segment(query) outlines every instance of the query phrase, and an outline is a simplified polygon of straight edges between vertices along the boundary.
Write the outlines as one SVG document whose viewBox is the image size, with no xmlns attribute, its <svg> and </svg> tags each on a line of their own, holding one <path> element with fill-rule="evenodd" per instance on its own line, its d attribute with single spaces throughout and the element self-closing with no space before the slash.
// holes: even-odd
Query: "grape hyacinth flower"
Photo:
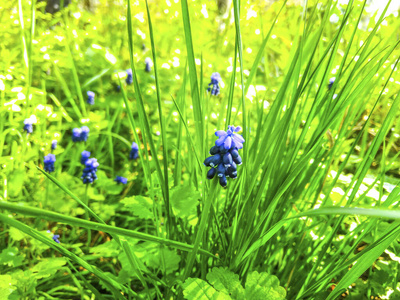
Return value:
<svg viewBox="0 0 400 300">
<path fill-rule="evenodd" d="M 25 130 L 28 134 L 33 132 L 33 122 L 31 118 L 28 118 L 24 120 L 24 132 Z"/>
<path fill-rule="evenodd" d="M 222 80 L 220 74 L 217 72 L 216 72 L 211 75 L 211 83 L 207 86 L 209 86 L 207 90 L 208 91 L 210 92 L 211 90 L 211 95 L 217 96 L 218 94 L 219 96 L 220 90 L 219 84 Z M 210 86 L 211 84 L 211 88 Z"/>
<path fill-rule="evenodd" d="M 333 77 L 329 79 L 328 89 L 331 89 L 334 83 L 336 78 L 334 77 Z"/>
<path fill-rule="evenodd" d="M 83 126 L 80 128 L 74 128 L 72 131 L 72 138 L 73 142 L 78 142 L 82 141 L 86 142 L 88 138 L 89 132 L 90 131 L 88 127 L 87 126 Z"/>
<path fill-rule="evenodd" d="M 56 149 L 57 145 L 57 140 L 53 140 L 51 144 L 51 149 L 54 150 Z"/>
<path fill-rule="evenodd" d="M 243 148 L 243 144 L 245 141 L 241 135 L 236 133 L 243 129 L 239 126 L 237 127 L 230 125 L 227 131 L 220 130 L 215 132 L 215 134 L 218 138 L 215 143 L 215 144 L 210 150 L 211 157 L 205 158 L 204 165 L 212 168 L 207 173 L 207 179 L 213 179 L 216 174 L 222 187 L 227 186 L 227 178 L 237 179 L 237 165 L 242 164 L 242 159 L 239 154 L 238 150 Z"/>
<path fill-rule="evenodd" d="M 84 184 L 86 184 L 93 183 L 97 178 L 96 172 L 99 165 L 96 158 L 89 158 L 85 163 L 85 167 L 82 174 L 81 178 Z"/>
<path fill-rule="evenodd" d="M 60 235 L 56 234 L 55 235 L 54 233 L 52 238 L 55 242 L 60 243 L 60 240 L 59 242 Z M 51 231 L 49 230 L 46 231 L 49 233 L 51 233 Z"/>
<path fill-rule="evenodd" d="M 152 61 L 151 58 L 147 57 L 145 60 L 145 71 L 147 72 L 151 72 Z"/>
<path fill-rule="evenodd" d="M 91 152 L 85 150 L 85 152 L 84 150 L 81 154 L 81 164 L 85 165 L 86 161 L 90 158 Z"/>
<path fill-rule="evenodd" d="M 54 169 L 54 164 L 56 160 L 56 158 L 54 154 L 49 154 L 44 157 L 44 167 L 45 171 L 49 173 L 54 172 L 55 168 Z"/>
<path fill-rule="evenodd" d="M 115 180 L 113 181 L 116 181 L 119 185 L 119 183 L 123 184 L 127 184 L 127 178 L 120 176 L 116 176 Z"/>
<path fill-rule="evenodd" d="M 126 83 L 129 85 L 133 83 L 133 76 L 132 71 L 131 69 L 127 69 L 126 72 L 127 74 Z"/>
<path fill-rule="evenodd" d="M 89 91 L 87 92 L 88 100 L 87 98 L 87 103 L 91 105 L 94 105 L 95 101 L 94 99 L 95 95 L 95 93 L 91 91 Z"/>
<path fill-rule="evenodd" d="M 131 151 L 129 157 L 130 160 L 137 159 L 139 155 L 139 148 L 137 144 L 138 143 L 133 142 L 131 147 Z"/>
</svg>

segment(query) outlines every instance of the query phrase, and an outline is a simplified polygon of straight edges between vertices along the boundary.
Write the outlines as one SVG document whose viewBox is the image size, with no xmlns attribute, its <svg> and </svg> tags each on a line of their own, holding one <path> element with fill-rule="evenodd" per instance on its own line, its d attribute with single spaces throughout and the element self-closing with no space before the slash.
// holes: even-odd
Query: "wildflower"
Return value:
<svg viewBox="0 0 400 300">
<path fill-rule="evenodd" d="M 91 91 L 89 91 L 87 92 L 88 100 L 87 98 L 87 103 L 91 105 L 94 105 L 94 101 L 95 93 Z"/>
<path fill-rule="evenodd" d="M 209 86 L 207 90 L 208 91 L 210 92 L 211 90 L 211 95 L 217 96 L 218 94 L 219 96 L 220 90 L 219 84 L 222 80 L 221 77 L 219 73 L 216 72 L 211 75 L 211 83 L 207 86 Z M 211 88 L 210 86 L 211 84 Z"/>
<path fill-rule="evenodd" d="M 72 131 L 72 140 L 73 142 L 77 142 L 81 141 L 81 135 L 82 131 L 81 128 L 74 128 Z"/>
<path fill-rule="evenodd" d="M 85 152 L 84 150 L 81 154 L 81 164 L 85 165 L 86 162 L 89 158 L 91 154 L 91 152 L 85 150 Z"/>
<path fill-rule="evenodd" d="M 51 149 L 54 150 L 56 149 L 57 145 L 57 140 L 53 140 L 51 144 Z"/>
<path fill-rule="evenodd" d="M 146 72 L 151 72 L 152 61 L 151 58 L 147 57 L 145 60 L 145 66 L 146 64 L 145 69 Z"/>
<path fill-rule="evenodd" d="M 28 133 L 32 133 L 33 131 L 33 120 L 30 118 L 26 119 L 24 121 L 24 130 Z"/>
<path fill-rule="evenodd" d="M 97 179 L 97 174 L 96 176 L 97 169 L 99 165 L 96 158 L 89 158 L 85 163 L 85 167 L 82 174 L 81 179 L 82 179 L 84 184 L 93 183 L 93 181 Z"/>
<path fill-rule="evenodd" d="M 127 178 L 120 176 L 116 176 L 115 180 L 114 181 L 118 182 L 116 183 L 127 184 Z"/>
<path fill-rule="evenodd" d="M 227 186 L 227 178 L 237 179 L 237 165 L 242 164 L 242 159 L 239 154 L 238 150 L 242 148 L 245 141 L 241 135 L 237 134 L 241 129 L 240 125 L 237 127 L 230 125 L 227 131 L 220 130 L 215 132 L 215 134 L 218 138 L 214 146 L 210 149 L 210 153 L 212 156 L 205 158 L 204 165 L 212 168 L 207 173 L 207 179 L 213 179 L 216 173 L 219 181 L 219 182 L 222 187 Z"/>
<path fill-rule="evenodd" d="M 242 130 L 241 126 L 235 127 L 231 125 L 230 124 L 227 131 L 220 130 L 215 132 L 215 135 L 219 137 L 219 138 L 215 143 L 216 146 L 223 146 L 224 149 L 228 150 L 237 148 L 238 149 L 242 149 L 244 140 L 242 136 L 234 132 L 238 132 Z"/>
<path fill-rule="evenodd" d="M 336 78 L 334 77 L 333 77 L 329 79 L 328 89 L 331 89 L 334 83 Z"/>
<path fill-rule="evenodd" d="M 133 142 L 131 147 L 131 151 L 129 157 L 130 160 L 137 159 L 139 155 L 138 151 L 139 151 L 138 145 L 134 142 Z"/>
<path fill-rule="evenodd" d="M 133 83 L 133 76 L 132 71 L 131 69 L 127 69 L 126 72 L 127 74 L 126 83 L 129 85 Z"/>
<path fill-rule="evenodd" d="M 52 238 L 55 242 L 60 243 L 60 240 L 59 242 L 60 235 L 56 234 L 55 235 L 54 233 Z M 49 233 L 51 233 L 51 231 L 49 230 L 46 231 Z"/>
<path fill-rule="evenodd" d="M 81 136 L 80 134 L 81 141 L 82 141 L 86 142 L 89 134 L 89 130 L 90 131 L 88 127 L 87 126 L 83 126 L 82 128 L 81 126 Z"/>
<path fill-rule="evenodd" d="M 54 164 L 56 160 L 56 158 L 54 154 L 48 154 L 48 155 L 44 157 L 44 167 L 45 171 L 49 173 L 54 172 L 55 168 L 54 169 Z"/>
</svg>

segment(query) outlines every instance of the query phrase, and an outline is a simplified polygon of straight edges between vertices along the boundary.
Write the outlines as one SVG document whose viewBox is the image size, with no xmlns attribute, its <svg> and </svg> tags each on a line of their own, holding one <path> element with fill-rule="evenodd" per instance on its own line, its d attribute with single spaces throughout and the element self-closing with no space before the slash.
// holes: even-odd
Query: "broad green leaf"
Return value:
<svg viewBox="0 0 400 300">
<path fill-rule="evenodd" d="M 239 280 L 239 275 L 235 274 L 227 269 L 222 267 L 218 268 L 215 267 L 208 273 L 206 277 L 209 282 L 216 290 L 221 291 L 225 293 L 230 295 L 234 299 L 243 299 L 244 295 L 244 290 Z"/>
<path fill-rule="evenodd" d="M 184 298 L 189 300 L 198 299 L 221 300 L 226 300 L 233 299 L 229 295 L 221 293 L 214 289 L 210 284 L 203 280 L 198 278 L 187 278 L 183 285 L 184 291 L 183 289 Z"/>
<path fill-rule="evenodd" d="M 20 169 L 15 171 L 14 171 L 9 178 L 8 186 L 8 190 L 9 194 L 11 197 L 15 197 L 19 195 L 22 189 L 24 183 L 25 177 L 25 169 Z"/>
<path fill-rule="evenodd" d="M 269 275 L 269 274 L 265 272 L 259 273 L 256 270 L 248 275 L 246 280 L 245 291 L 245 299 L 260 300 L 268 299 L 273 300 L 283 300 L 286 296 L 286 292 L 284 288 L 279 285 L 279 281 L 277 277 L 273 275 Z"/>
<path fill-rule="evenodd" d="M 63 258 L 56 258 L 46 259 L 40 262 L 34 266 L 31 270 L 32 271 L 34 276 L 38 279 L 44 278 L 52 276 L 58 271 L 60 270 L 60 268 L 66 264 L 66 258 L 62 257 Z"/>
<path fill-rule="evenodd" d="M 180 186 L 175 188 L 171 192 L 171 201 L 172 207 L 174 212 L 177 217 L 184 218 L 195 214 L 197 205 L 199 204 L 200 194 L 194 187 L 190 186 Z"/>
<path fill-rule="evenodd" d="M 131 196 L 133 197 L 129 197 L 125 198 L 121 201 L 130 212 L 135 216 L 142 219 L 153 219 L 153 215 L 152 210 L 153 206 L 153 202 L 149 197 L 137 196 Z"/>
<path fill-rule="evenodd" d="M 1 251 L 0 256 L 0 264 L 6 264 L 10 267 L 16 267 L 20 265 L 24 259 L 24 256 L 18 254 L 18 248 L 14 247 L 9 247 L 11 248 L 6 248 Z"/>
</svg>

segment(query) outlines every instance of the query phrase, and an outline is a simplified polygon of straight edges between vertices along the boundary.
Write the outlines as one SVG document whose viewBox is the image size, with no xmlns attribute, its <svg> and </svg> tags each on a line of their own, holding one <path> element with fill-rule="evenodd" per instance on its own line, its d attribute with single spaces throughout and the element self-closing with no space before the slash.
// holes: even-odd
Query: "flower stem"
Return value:
<svg viewBox="0 0 400 300">
<path fill-rule="evenodd" d="M 89 205 L 88 190 L 89 184 L 86 184 L 85 191 L 84 202 L 88 207 Z M 91 231 L 92 230 L 88 229 L 87 238 L 87 246 L 90 247 L 91 239 Z M 86 218 L 89 222 L 89 213 L 87 209 L 85 209 L 85 220 Z"/>
</svg>

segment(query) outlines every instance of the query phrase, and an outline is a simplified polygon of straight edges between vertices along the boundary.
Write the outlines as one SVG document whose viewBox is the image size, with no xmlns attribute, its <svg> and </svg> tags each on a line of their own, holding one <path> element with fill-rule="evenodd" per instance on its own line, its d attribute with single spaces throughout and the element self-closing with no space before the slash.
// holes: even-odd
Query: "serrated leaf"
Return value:
<svg viewBox="0 0 400 300">
<path fill-rule="evenodd" d="M 182 218 L 188 217 L 196 214 L 196 208 L 199 203 L 200 193 L 193 188 L 195 187 L 187 186 L 180 186 L 172 189 L 171 194 L 171 202 L 173 210 L 176 216 Z"/>
<path fill-rule="evenodd" d="M 211 272 L 208 273 L 206 277 L 209 282 L 216 290 L 221 291 L 225 293 L 230 295 L 234 299 L 243 299 L 244 295 L 244 290 L 241 284 L 239 279 L 239 275 L 233 273 L 225 268 L 219 267 L 221 268 L 214 267 Z"/>
<path fill-rule="evenodd" d="M 14 247 L 10 247 L 12 248 L 7 248 L 3 249 L 0 255 L 0 264 L 6 264 L 10 267 L 15 267 L 21 265 L 22 261 L 24 260 L 24 256 L 20 255 L 18 255 L 18 248 Z"/>
<path fill-rule="evenodd" d="M 9 299 L 8 297 L 15 289 L 16 291 L 16 287 L 12 286 L 17 282 L 9 275 L 0 275 L 0 299 Z"/>
<path fill-rule="evenodd" d="M 203 280 L 198 278 L 188 278 L 183 284 L 184 291 L 183 289 L 184 298 L 189 300 L 198 299 L 224 300 L 233 299 L 229 295 L 219 292 L 210 285 L 210 284 Z"/>
<path fill-rule="evenodd" d="M 256 270 L 248 275 L 246 280 L 245 291 L 245 299 L 260 300 L 268 299 L 271 300 L 283 300 L 286 296 L 286 292 L 284 288 L 279 285 L 279 281 L 277 277 L 273 275 L 269 275 L 269 274 L 265 272 L 259 273 Z"/>
<path fill-rule="evenodd" d="M 149 267 L 151 267 L 155 269 L 163 267 L 162 266 L 162 259 L 161 255 L 163 255 L 165 266 L 165 270 L 167 274 L 173 273 L 175 271 L 179 268 L 179 264 L 182 258 L 178 255 L 176 250 L 171 250 L 167 248 L 164 247 L 158 251 L 153 255 L 150 256 L 149 261 Z"/>
<path fill-rule="evenodd" d="M 9 231 L 10 237 L 15 241 L 20 241 L 25 238 L 27 237 L 24 233 L 17 229 L 13 227 L 11 227 Z"/>
<path fill-rule="evenodd" d="M 129 197 L 125 198 L 121 201 L 130 212 L 135 216 L 142 219 L 153 219 L 152 206 L 153 208 L 153 202 L 150 198 L 141 196 L 131 196 L 133 197 Z"/>
<path fill-rule="evenodd" d="M 96 255 L 98 255 L 102 257 L 116 257 L 120 252 L 120 248 L 118 244 L 113 240 L 107 242 L 94 247 L 92 247 L 90 248 L 90 252 Z"/>
<path fill-rule="evenodd" d="M 31 270 L 33 274 L 37 279 L 49 277 L 55 274 L 60 268 L 66 264 L 66 259 L 64 258 L 53 258 L 51 259 L 47 259 L 42 261 L 34 266 Z"/>
</svg>

